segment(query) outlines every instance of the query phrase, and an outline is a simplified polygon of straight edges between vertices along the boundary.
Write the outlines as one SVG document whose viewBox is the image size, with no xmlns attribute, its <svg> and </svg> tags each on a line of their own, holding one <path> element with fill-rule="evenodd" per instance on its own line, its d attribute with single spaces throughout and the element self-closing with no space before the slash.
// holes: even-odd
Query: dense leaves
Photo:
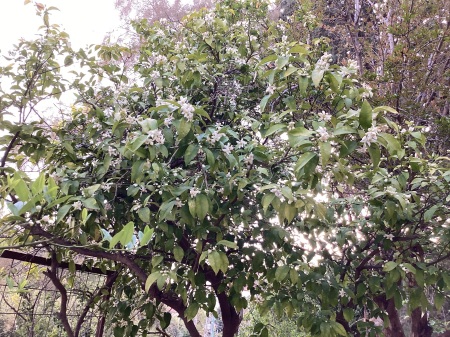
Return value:
<svg viewBox="0 0 450 337">
<path fill-rule="evenodd" d="M 97 47 L 102 62 L 95 62 L 83 53 L 75 54 L 92 73 L 101 75 L 104 82 L 83 81 L 79 72 L 73 85 L 80 92 L 70 115 L 48 128 L 39 123 L 5 123 L 1 186 L 3 201 L 11 212 L 1 219 L 2 231 L 9 236 L 2 246 L 42 246 L 57 253 L 60 260 L 72 260 L 75 252 L 90 257 L 102 268 L 120 271 L 114 289 L 115 298 L 108 309 L 117 336 L 134 335 L 158 319 L 161 328 L 166 328 L 176 312 L 192 336 L 201 335 L 193 320 L 199 311 L 222 316 L 224 337 L 236 335 L 240 322 L 239 312 L 251 301 L 260 302 L 262 315 L 272 308 L 279 316 L 296 314 L 303 330 L 315 336 L 373 335 L 382 327 L 375 327 L 376 317 L 393 330 L 399 324 L 397 310 L 405 306 L 409 312 L 426 311 L 432 304 L 426 295 L 429 290 L 436 294 L 434 305 L 441 306 L 450 286 L 450 275 L 439 264 L 448 257 L 449 159 L 428 153 L 422 127 L 400 125 L 394 122 L 397 111 L 389 107 L 373 107 L 369 89 L 355 77 L 359 67 L 350 59 L 344 65 L 333 64 L 325 39 L 317 38 L 307 45 L 291 37 L 298 23 L 272 22 L 267 17 L 268 3 L 253 1 L 222 1 L 215 11 L 194 12 L 179 23 L 161 22 L 150 26 L 145 20 L 134 24 L 142 42 L 139 58 L 133 69 L 122 69 L 118 63 L 128 51 L 123 47 Z M 30 84 L 27 93 L 15 93 L 16 100 L 2 106 L 2 119 L 9 111 L 29 106 L 21 97 L 42 97 L 40 63 L 20 58 L 16 61 L 29 63 L 39 80 Z M 24 174 L 18 158 L 25 158 L 40 168 L 40 176 L 34 180 Z M 17 81 L 19 88 L 25 80 L 7 69 L 1 71 Z M 37 44 L 36 51 L 45 50 L 48 37 Z M 172 309 L 171 313 L 158 311 L 160 302 Z M 59 77 L 53 77 L 50 85 L 61 85 Z M 55 59 L 57 54 L 51 52 L 44 62 Z M 267 335 L 267 329 L 260 327 L 259 332 Z"/>
</svg>

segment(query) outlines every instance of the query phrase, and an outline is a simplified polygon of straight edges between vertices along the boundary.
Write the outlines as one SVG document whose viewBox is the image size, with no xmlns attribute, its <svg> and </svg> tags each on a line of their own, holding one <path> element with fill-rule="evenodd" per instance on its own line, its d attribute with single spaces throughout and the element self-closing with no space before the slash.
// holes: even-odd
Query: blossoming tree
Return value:
<svg viewBox="0 0 450 337">
<path fill-rule="evenodd" d="M 403 130 L 390 117 L 398 113 L 390 107 L 371 107 L 370 92 L 355 76 L 357 69 L 350 60 L 346 66 L 332 64 L 324 39 L 315 39 L 308 45 L 291 39 L 291 30 L 301 29 L 301 22 L 271 22 L 267 17 L 268 3 L 257 0 L 220 2 L 215 11 L 192 13 L 180 23 L 160 23 L 150 27 L 145 21 L 134 24 L 142 42 L 138 63 L 126 72 L 115 62 L 97 62 L 82 51 L 73 53 L 53 26 L 47 26 L 47 38 L 31 43 L 35 48 L 16 58 L 17 71 L 3 67 L 2 74 L 14 78 L 13 94 L 2 93 L 1 117 L 16 109 L 22 113 L 62 86 L 56 55 L 68 53 L 65 64 L 79 60 L 94 76 L 84 81 L 80 72 L 69 85 L 78 90 L 78 100 L 71 113 L 50 128 L 39 122 L 5 122 L 1 168 L 1 199 L 11 212 L 2 218 L 3 247 L 44 247 L 62 261 L 71 262 L 79 253 L 86 257 L 85 263 L 118 273 L 107 310 L 116 336 L 144 334 L 156 318 L 162 330 L 169 325 L 173 313 L 181 318 L 192 337 L 202 334 L 193 319 L 200 309 L 211 315 L 221 313 L 224 337 L 233 337 L 239 329 L 242 311 L 251 300 L 260 303 L 262 314 L 273 307 L 279 315 L 298 313 L 298 324 L 313 336 L 372 336 L 383 330 L 386 336 L 404 336 L 398 310 L 404 307 L 410 312 L 414 331 L 432 332 L 427 312 L 442 306 L 450 285 L 450 274 L 440 265 L 449 255 L 449 179 L 448 159 L 427 152 L 424 134 L 414 124 Z M 103 60 L 120 60 L 128 51 L 122 47 L 99 47 Z M 40 167 L 40 175 L 33 180 L 20 170 L 24 160 Z M 260 324 L 255 327 L 255 335 L 268 336 L 268 327 Z M 96 83 L 99 75 L 110 82 Z M 385 322 L 379 327 L 376 318 Z M 66 324 L 68 335 L 74 335 Z"/>
</svg>

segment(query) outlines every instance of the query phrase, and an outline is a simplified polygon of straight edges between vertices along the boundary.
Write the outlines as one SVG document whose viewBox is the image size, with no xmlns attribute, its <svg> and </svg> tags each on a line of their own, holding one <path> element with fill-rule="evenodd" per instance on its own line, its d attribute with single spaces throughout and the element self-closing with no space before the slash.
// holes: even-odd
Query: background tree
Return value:
<svg viewBox="0 0 450 337">
<path fill-rule="evenodd" d="M 395 107 L 400 113 L 397 118 L 412 122 L 417 125 L 428 126 L 434 150 L 446 154 L 449 142 L 448 130 L 449 99 L 447 94 L 450 84 L 449 79 L 450 7 L 447 1 L 417 1 L 413 0 L 397 1 L 334 1 L 330 0 L 311 4 L 306 1 L 281 1 L 280 6 L 285 18 L 289 15 L 313 15 L 316 26 L 312 33 L 315 37 L 324 36 L 330 38 L 333 57 L 338 63 L 350 57 L 356 60 L 361 74 L 374 90 L 374 101 Z"/>
<path fill-rule="evenodd" d="M 449 273 L 441 264 L 450 256 L 448 237 L 449 189 L 448 158 L 430 154 L 421 126 L 405 125 L 395 109 L 385 106 L 372 108 L 371 91 L 357 75 L 358 69 L 356 61 L 346 60 L 345 65 L 334 64 L 325 38 L 314 38 L 302 21 L 271 21 L 268 17 L 269 4 L 262 1 L 222 1 L 215 10 L 193 13 L 180 22 L 134 23 L 142 42 L 139 57 L 129 80 L 120 65 L 107 61 L 121 59 L 130 50 L 110 46 L 98 47 L 100 62 L 82 52 L 67 55 L 85 65 L 92 77 L 84 80 L 80 71 L 70 86 L 79 90 L 77 105 L 56 125 L 49 129 L 38 123 L 5 123 L 1 195 L 11 213 L 1 219 L 2 231 L 10 235 L 4 245 L 18 247 L 43 246 L 59 260 L 70 261 L 76 253 L 92 258 L 86 262 L 118 273 L 107 308 L 115 337 L 144 333 L 157 318 L 162 329 L 166 329 L 176 311 L 191 336 L 202 335 L 193 319 L 201 309 L 212 316 L 221 313 L 224 337 L 235 336 L 242 320 L 240 312 L 249 305 L 243 289 L 250 291 L 250 301 L 262 301 L 262 316 L 272 308 L 278 316 L 298 314 L 298 325 L 313 336 L 374 335 L 383 328 L 375 325 L 376 318 L 383 320 L 385 336 L 401 336 L 400 308 L 406 308 L 413 317 L 413 332 L 432 331 L 427 312 L 432 305 L 440 309 L 449 289 Z M 16 82 L 15 94 L 2 94 L 2 116 L 46 97 L 47 87 L 60 87 L 61 80 L 55 77 L 45 80 L 47 73 L 59 68 L 50 36 L 37 42 L 31 52 L 48 51 L 43 61 L 33 55 L 19 55 L 15 61 L 20 73 L 2 68 L 2 76 L 10 76 Z M 13 165 L 22 157 L 41 166 L 41 174 L 33 180 Z M 307 31 L 311 44 L 299 43 L 300 25 Z M 435 295 L 431 304 L 424 294 L 431 288 Z M 158 311 L 161 303 L 171 310 Z M 99 83 L 99 75 L 110 80 Z M 267 329 L 260 329 L 259 334 L 267 335 Z M 48 63 L 53 67 L 40 71 Z"/>
</svg>

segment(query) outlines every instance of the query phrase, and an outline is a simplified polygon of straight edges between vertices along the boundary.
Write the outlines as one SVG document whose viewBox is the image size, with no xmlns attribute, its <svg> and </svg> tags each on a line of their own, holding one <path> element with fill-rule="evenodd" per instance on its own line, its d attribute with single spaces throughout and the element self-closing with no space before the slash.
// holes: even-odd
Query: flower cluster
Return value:
<svg viewBox="0 0 450 337">
<path fill-rule="evenodd" d="M 369 147 L 371 143 L 375 143 L 377 140 L 377 135 L 379 131 L 379 128 L 375 126 L 372 127 L 368 129 L 368 130 L 361 140 L 361 141 L 363 144 L 363 148 L 365 151 L 368 145 Z"/>
<path fill-rule="evenodd" d="M 319 112 L 318 115 L 320 120 L 326 122 L 331 120 L 332 116 L 330 114 L 326 113 L 323 111 L 321 112 Z"/>
<path fill-rule="evenodd" d="M 212 144 L 214 144 L 219 141 L 224 134 L 219 131 L 219 129 L 215 129 L 209 136 L 208 134 L 207 141 L 210 142 Z"/>
<path fill-rule="evenodd" d="M 276 86 L 272 85 L 269 85 L 266 90 L 266 93 L 270 95 L 272 95 L 276 89 Z"/>
<path fill-rule="evenodd" d="M 188 104 L 187 98 L 183 97 L 181 97 L 178 102 L 180 105 L 181 114 L 189 121 L 193 121 L 193 117 L 194 117 L 193 113 L 195 110 L 194 106 L 189 103 Z"/>
<path fill-rule="evenodd" d="M 253 165 L 254 157 L 253 153 L 251 153 L 247 155 L 244 159 L 244 163 L 249 166 Z"/>
<path fill-rule="evenodd" d="M 319 71 L 324 71 L 328 70 L 329 67 L 332 59 L 332 55 L 331 54 L 326 52 L 318 61 L 316 64 L 315 69 Z"/>
<path fill-rule="evenodd" d="M 198 188 L 194 187 L 189 190 L 190 194 L 191 199 L 192 198 L 195 198 L 200 192 L 200 190 Z"/>
<path fill-rule="evenodd" d="M 372 88 L 367 84 L 365 83 L 363 83 L 362 86 L 364 90 L 361 94 L 361 97 L 364 98 L 369 98 L 373 96 Z"/>
<path fill-rule="evenodd" d="M 164 144 L 165 140 L 164 136 L 162 132 L 163 131 L 156 129 L 158 130 L 152 130 L 148 131 L 148 138 L 145 143 L 148 145 L 156 145 L 154 144 L 160 145 Z"/>
<path fill-rule="evenodd" d="M 234 146 L 228 143 L 228 144 L 225 145 L 222 149 L 222 151 L 228 155 L 230 155 L 233 150 L 234 150 Z"/>
<path fill-rule="evenodd" d="M 324 142 L 328 140 L 330 137 L 330 135 L 325 127 L 320 126 L 316 131 L 319 135 L 319 140 Z"/>
</svg>

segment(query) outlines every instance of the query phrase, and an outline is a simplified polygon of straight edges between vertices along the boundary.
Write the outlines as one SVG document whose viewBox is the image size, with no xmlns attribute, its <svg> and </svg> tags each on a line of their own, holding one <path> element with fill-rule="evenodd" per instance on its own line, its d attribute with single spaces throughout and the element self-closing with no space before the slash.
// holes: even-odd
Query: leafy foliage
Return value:
<svg viewBox="0 0 450 337">
<path fill-rule="evenodd" d="M 110 79 L 97 84 L 95 76 L 82 82 L 79 72 L 72 87 L 79 89 L 78 103 L 69 116 L 47 130 L 41 123 L 5 123 L 2 196 L 11 213 L 2 218 L 2 227 L 9 236 L 6 246 L 43 246 L 57 253 L 59 260 L 71 260 L 75 253 L 96 258 L 89 262 L 120 273 L 113 290 L 117 297 L 108 308 L 116 336 L 135 335 L 157 319 L 164 330 L 176 311 L 192 336 L 201 336 L 193 320 L 200 309 L 215 316 L 220 306 L 224 337 L 235 336 L 240 324 L 239 312 L 254 300 L 262 301 L 261 315 L 273 308 L 279 316 L 298 314 L 298 325 L 313 336 L 373 335 L 379 330 L 369 318 L 381 318 L 390 329 L 397 329 L 397 310 L 405 306 L 414 313 L 432 306 L 424 293 L 433 288 L 437 307 L 448 294 L 450 275 L 439 263 L 448 257 L 449 170 L 447 158 L 428 153 L 421 126 L 405 129 L 394 121 L 397 111 L 387 106 L 373 107 L 369 90 L 356 78 L 357 67 L 334 65 L 325 39 L 317 38 L 306 44 L 294 40 L 298 23 L 274 22 L 267 19 L 268 3 L 254 0 L 240 2 L 224 1 L 213 12 L 201 11 L 190 15 L 179 23 L 134 23 L 142 42 L 138 63 L 124 76 L 125 70 L 111 60 L 119 60 L 128 50 L 109 46 L 96 48 L 103 62 L 97 62 L 82 52 L 75 54 L 92 74 Z M 32 82 L 26 92 L 19 92 L 2 109 L 2 117 L 13 107 L 23 109 L 22 96 L 43 97 L 37 80 Z M 17 167 L 5 163 L 18 163 L 18 155 L 42 167 L 39 177 L 33 181 Z M 41 62 L 30 63 L 40 81 L 45 73 L 39 72 Z M 2 69 L 22 86 L 26 78 Z M 158 310 L 160 302 L 173 310 L 165 313 Z M 140 312 L 141 321 L 133 321 L 131 312 Z M 61 85 L 57 76 L 49 82 L 51 86 Z M 46 39 L 35 50 L 46 48 Z M 45 63 L 57 56 L 50 53 Z"/>
</svg>

